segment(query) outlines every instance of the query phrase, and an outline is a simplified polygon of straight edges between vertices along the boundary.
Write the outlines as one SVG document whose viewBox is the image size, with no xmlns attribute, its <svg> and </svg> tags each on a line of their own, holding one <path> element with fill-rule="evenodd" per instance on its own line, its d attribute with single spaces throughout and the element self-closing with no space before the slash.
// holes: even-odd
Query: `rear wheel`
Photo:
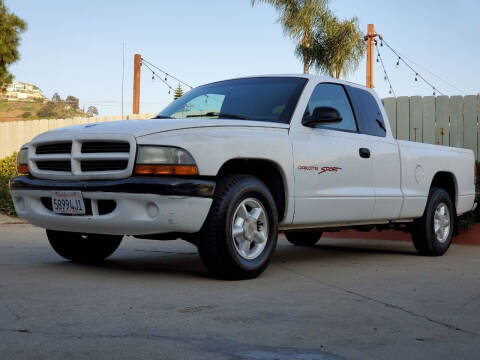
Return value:
<svg viewBox="0 0 480 360">
<path fill-rule="evenodd" d="M 271 256 L 276 246 L 278 229 L 277 211 L 273 197 L 265 184 L 255 177 L 244 175 L 233 175 L 223 178 L 218 182 L 211 209 L 201 232 L 201 236 L 198 246 L 200 256 L 207 269 L 217 277 L 229 279 L 244 279 L 253 278 L 261 274 L 267 267 Z"/>
<path fill-rule="evenodd" d="M 292 244 L 298 246 L 310 247 L 315 245 L 320 239 L 323 233 L 319 231 L 299 232 L 294 232 L 286 231 L 285 234 L 286 239 Z"/>
<path fill-rule="evenodd" d="M 422 217 L 414 222 L 412 232 L 412 237 L 413 243 L 419 254 L 427 256 L 441 256 L 447 251 L 451 243 L 454 229 L 455 213 L 455 209 L 452 200 L 445 190 L 438 188 L 431 188 L 426 208 Z"/>
<path fill-rule="evenodd" d="M 88 263 L 99 262 L 112 255 L 121 243 L 123 236 L 92 234 L 84 234 L 78 233 L 47 230 L 46 232 L 50 244 L 57 254 L 69 260 L 76 262 Z"/>
</svg>

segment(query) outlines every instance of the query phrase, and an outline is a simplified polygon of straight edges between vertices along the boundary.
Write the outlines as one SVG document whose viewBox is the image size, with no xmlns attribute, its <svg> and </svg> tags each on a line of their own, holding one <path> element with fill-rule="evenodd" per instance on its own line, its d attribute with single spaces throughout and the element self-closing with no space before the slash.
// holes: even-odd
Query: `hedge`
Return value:
<svg viewBox="0 0 480 360">
<path fill-rule="evenodd" d="M 9 190 L 8 185 L 10 179 L 18 175 L 16 169 L 16 159 L 17 155 L 15 152 L 13 155 L 0 160 L 0 213 L 3 213 L 12 216 L 16 215 L 14 207 Z"/>
</svg>

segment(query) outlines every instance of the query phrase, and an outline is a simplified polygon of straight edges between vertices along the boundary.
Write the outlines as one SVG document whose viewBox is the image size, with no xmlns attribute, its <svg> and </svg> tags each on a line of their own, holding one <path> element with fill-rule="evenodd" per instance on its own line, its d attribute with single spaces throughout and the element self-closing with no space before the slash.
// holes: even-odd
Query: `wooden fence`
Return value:
<svg viewBox="0 0 480 360">
<path fill-rule="evenodd" d="M 105 116 L 103 117 L 81 117 L 65 119 L 53 119 L 31 120 L 4 122 L 0 122 L 0 159 L 12 155 L 12 153 L 19 150 L 22 145 L 28 142 L 37 135 L 43 132 L 53 129 L 66 126 L 98 122 L 103 122 L 121 120 L 122 116 Z M 128 119 L 147 119 L 151 118 L 156 114 L 142 114 L 140 115 L 129 115 L 125 117 Z"/>
<path fill-rule="evenodd" d="M 425 97 L 416 96 L 410 97 L 386 98 L 383 102 L 390 121 L 393 134 L 398 139 L 450 146 L 467 148 L 473 150 L 477 159 L 480 152 L 479 102 L 479 96 L 441 96 L 435 97 L 431 96 Z"/>
</svg>

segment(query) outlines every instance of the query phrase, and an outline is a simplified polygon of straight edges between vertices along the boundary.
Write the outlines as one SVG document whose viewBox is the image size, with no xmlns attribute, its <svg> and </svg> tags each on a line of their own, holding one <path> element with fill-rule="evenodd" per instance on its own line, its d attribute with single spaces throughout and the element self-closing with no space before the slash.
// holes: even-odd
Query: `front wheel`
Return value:
<svg viewBox="0 0 480 360">
<path fill-rule="evenodd" d="M 452 241 L 455 217 L 454 218 L 455 210 L 452 200 L 445 190 L 438 188 L 431 188 L 425 211 L 422 217 L 414 222 L 412 232 L 412 239 L 415 247 L 420 255 L 429 256 L 441 256 L 447 251 Z"/>
<path fill-rule="evenodd" d="M 202 230 L 198 248 L 201 259 L 207 269 L 217 277 L 228 279 L 244 279 L 253 278 L 261 274 L 267 267 L 271 256 L 276 246 L 278 231 L 278 217 L 275 202 L 269 190 L 264 183 L 255 177 L 244 175 L 231 175 L 220 180 L 217 187 L 209 214 Z"/>
<path fill-rule="evenodd" d="M 114 253 L 122 241 L 123 236 L 92 234 L 86 234 L 49 230 L 46 231 L 49 242 L 56 253 L 64 258 L 75 262 L 86 263 L 92 263 L 102 261 Z"/>
</svg>

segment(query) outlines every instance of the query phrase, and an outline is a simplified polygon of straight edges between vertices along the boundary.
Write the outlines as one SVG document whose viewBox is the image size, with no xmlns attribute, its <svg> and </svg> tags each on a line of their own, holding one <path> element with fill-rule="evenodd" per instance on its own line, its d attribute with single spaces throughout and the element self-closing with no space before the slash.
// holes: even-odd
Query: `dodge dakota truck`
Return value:
<svg viewBox="0 0 480 360">
<path fill-rule="evenodd" d="M 13 179 L 9 185 L 18 215 L 35 225 L 46 229 L 48 240 L 58 254 L 71 261 L 88 262 L 104 260 L 116 250 L 125 234 L 143 239 L 183 239 L 196 245 L 203 263 L 210 272 L 221 278 L 242 279 L 256 277 L 264 271 L 276 247 L 278 232 L 283 231 L 289 243 L 300 246 L 314 246 L 322 235 L 322 231 L 353 227 L 361 230 L 394 228 L 411 232 L 414 246 L 421 255 L 438 256 L 446 252 L 455 234 L 457 217 L 475 208 L 475 170 L 474 153 L 470 150 L 397 140 L 392 135 L 386 112 L 374 91 L 358 85 L 317 75 L 286 75 L 243 78 L 217 82 L 197 87 L 169 105 L 153 119 L 89 124 L 51 130 L 38 136 L 21 148 L 18 157 L 18 171 L 24 175 Z"/>
</svg>

